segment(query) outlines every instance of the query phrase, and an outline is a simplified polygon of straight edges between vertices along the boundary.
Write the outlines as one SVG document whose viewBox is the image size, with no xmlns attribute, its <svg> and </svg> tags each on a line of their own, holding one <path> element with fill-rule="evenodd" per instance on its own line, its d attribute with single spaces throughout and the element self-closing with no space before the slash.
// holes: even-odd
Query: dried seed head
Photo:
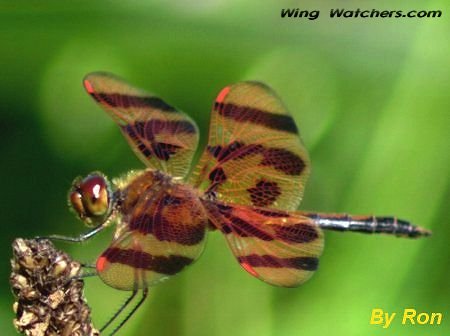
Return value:
<svg viewBox="0 0 450 336">
<path fill-rule="evenodd" d="M 12 290 L 16 298 L 13 308 L 16 316 L 13 322 L 18 331 L 30 336 L 48 336 L 52 335 L 89 336 L 99 335 L 98 331 L 93 327 L 90 317 L 90 309 L 83 296 L 83 288 L 84 284 L 82 280 L 70 280 L 75 276 L 80 274 L 81 270 L 80 264 L 72 260 L 66 253 L 57 250 L 49 240 L 26 240 L 18 238 L 13 243 L 13 257 L 11 261 L 12 271 L 10 279 Z"/>
</svg>

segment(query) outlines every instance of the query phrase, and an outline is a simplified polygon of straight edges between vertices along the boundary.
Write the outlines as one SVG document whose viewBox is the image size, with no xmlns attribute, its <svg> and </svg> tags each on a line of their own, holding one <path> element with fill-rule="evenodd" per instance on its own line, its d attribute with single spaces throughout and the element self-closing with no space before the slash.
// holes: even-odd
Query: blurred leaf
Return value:
<svg viewBox="0 0 450 336">
<path fill-rule="evenodd" d="M 119 61 L 120 57 L 116 50 L 107 46 L 103 46 L 94 40 L 86 40 L 74 39 L 55 54 L 54 59 L 50 60 L 42 82 L 42 98 L 41 111 L 43 119 L 43 125 L 47 140 L 61 156 L 69 156 L 71 160 L 84 159 L 88 156 L 97 155 L 102 152 L 107 155 L 112 148 L 104 142 L 109 139 L 114 125 L 96 105 L 82 87 L 82 79 L 89 73 L 95 71 L 109 71 L 127 77 L 125 66 Z"/>
<path fill-rule="evenodd" d="M 335 73 L 331 65 L 316 52 L 310 50 L 306 51 L 291 47 L 283 47 L 261 57 L 246 74 L 245 78 L 251 80 L 258 80 L 266 83 L 274 89 L 287 105 L 296 120 L 303 138 L 307 146 L 311 150 L 334 120 L 336 111 L 336 91 Z"/>
</svg>

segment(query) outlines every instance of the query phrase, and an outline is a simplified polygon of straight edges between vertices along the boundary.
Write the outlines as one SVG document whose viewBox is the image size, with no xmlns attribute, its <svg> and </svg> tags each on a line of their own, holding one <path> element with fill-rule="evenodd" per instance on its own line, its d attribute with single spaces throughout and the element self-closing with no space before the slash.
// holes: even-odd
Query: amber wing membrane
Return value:
<svg viewBox="0 0 450 336">
<path fill-rule="evenodd" d="M 301 201 L 304 185 L 309 174 L 309 160 L 307 152 L 301 142 L 295 122 L 278 96 L 266 85 L 256 82 L 242 82 L 224 88 L 218 95 L 215 101 L 211 116 L 208 144 L 191 178 L 191 183 L 206 193 L 213 193 L 219 200 L 239 204 L 290 210 L 295 210 Z"/>
<path fill-rule="evenodd" d="M 319 259 L 323 248 L 323 233 L 311 219 L 303 216 L 299 213 L 248 206 L 205 201 L 205 207 L 209 215 L 210 220 L 215 227 L 223 233 L 233 253 L 242 267 L 250 274 L 272 285 L 291 287 L 300 285 L 309 279 L 317 268 Z"/>
<path fill-rule="evenodd" d="M 105 111 L 109 113 L 119 126 L 122 132 L 139 158 L 148 166 L 170 174 L 177 177 L 184 177 L 189 169 L 192 157 L 196 150 L 198 142 L 198 130 L 194 121 L 159 98 L 132 86 L 123 80 L 111 74 L 99 72 L 87 75 L 84 80 L 84 85 L 87 91 L 99 104 Z"/>
<path fill-rule="evenodd" d="M 123 214 L 118 224 L 114 240 L 107 250 L 100 256 L 97 262 L 97 269 L 104 282 L 115 288 L 126 290 L 150 286 L 179 272 L 192 263 L 199 257 L 204 247 L 206 226 L 208 222 L 204 208 L 197 197 L 193 195 L 190 189 L 182 186 L 176 185 L 169 189 L 157 189 L 151 182 L 151 171 L 137 178 L 124 192 L 125 200 L 121 206 Z"/>
</svg>

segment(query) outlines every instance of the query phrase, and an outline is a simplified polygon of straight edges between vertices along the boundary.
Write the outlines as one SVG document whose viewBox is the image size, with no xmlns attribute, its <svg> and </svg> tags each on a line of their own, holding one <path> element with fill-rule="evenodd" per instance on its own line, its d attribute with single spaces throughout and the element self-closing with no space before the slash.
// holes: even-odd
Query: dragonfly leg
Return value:
<svg viewBox="0 0 450 336">
<path fill-rule="evenodd" d="M 74 276 L 69 279 L 69 281 L 76 280 L 84 279 L 87 278 L 91 277 L 98 276 L 98 273 L 95 271 L 91 272 L 86 272 L 79 275 Z"/>
<path fill-rule="evenodd" d="M 38 237 L 34 238 L 37 240 L 41 240 L 45 239 L 61 241 L 69 242 L 74 243 L 80 243 L 85 241 L 91 238 L 99 232 L 103 230 L 103 229 L 107 227 L 108 226 L 102 223 L 91 230 L 85 233 L 84 233 L 77 237 L 72 237 L 60 235 L 54 235 Z"/>
<path fill-rule="evenodd" d="M 135 297 L 138 291 L 137 289 L 134 289 L 132 293 L 127 299 L 121 306 L 102 327 L 100 330 L 100 332 L 102 332 L 119 316 L 130 303 Z"/>
<path fill-rule="evenodd" d="M 80 264 L 83 268 L 87 268 L 94 269 L 96 268 L 96 265 L 92 264 L 88 264 L 88 263 L 81 262 Z"/>
<path fill-rule="evenodd" d="M 128 314 L 119 324 L 117 327 L 116 326 L 110 335 L 108 336 L 112 336 L 116 334 L 131 317 L 138 309 L 144 302 L 148 295 L 148 287 L 145 287 L 142 291 L 142 296 L 140 300 L 138 302 Z M 133 296 L 137 294 L 135 291 Z M 122 309 L 119 311 L 123 311 L 123 307 Z M 117 316 L 119 314 L 115 314 L 117 318 Z M 128 301 L 127 304 L 129 303 Z"/>
</svg>

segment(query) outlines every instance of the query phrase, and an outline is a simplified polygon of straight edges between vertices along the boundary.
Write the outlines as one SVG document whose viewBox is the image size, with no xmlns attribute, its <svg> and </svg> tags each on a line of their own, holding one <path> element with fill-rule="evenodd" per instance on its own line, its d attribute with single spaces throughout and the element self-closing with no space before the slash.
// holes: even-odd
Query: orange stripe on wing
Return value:
<svg viewBox="0 0 450 336">
<path fill-rule="evenodd" d="M 97 261 L 96 266 L 97 271 L 100 272 L 104 271 L 106 267 L 108 262 L 106 257 L 104 256 L 100 256 Z"/>
<path fill-rule="evenodd" d="M 230 87 L 228 86 L 224 88 L 219 92 L 218 96 L 217 94 L 216 102 L 218 103 L 222 103 L 226 96 L 229 92 L 230 91 Z"/>
<path fill-rule="evenodd" d="M 234 207 L 218 204 L 217 210 L 221 215 L 223 219 L 220 223 L 221 225 L 220 230 L 225 234 L 234 234 L 243 237 L 254 237 L 263 241 L 267 241 L 280 240 L 287 243 L 308 243 L 312 242 L 320 237 L 318 229 L 313 225 L 309 219 L 303 217 L 299 218 L 290 216 L 289 212 L 279 211 L 265 211 L 262 209 L 259 213 L 253 209 L 251 211 L 247 210 L 242 210 L 244 207 Z"/>
<path fill-rule="evenodd" d="M 93 87 L 89 81 L 90 80 L 85 79 L 83 82 L 84 86 L 88 93 L 92 95 L 95 91 Z"/>
</svg>

